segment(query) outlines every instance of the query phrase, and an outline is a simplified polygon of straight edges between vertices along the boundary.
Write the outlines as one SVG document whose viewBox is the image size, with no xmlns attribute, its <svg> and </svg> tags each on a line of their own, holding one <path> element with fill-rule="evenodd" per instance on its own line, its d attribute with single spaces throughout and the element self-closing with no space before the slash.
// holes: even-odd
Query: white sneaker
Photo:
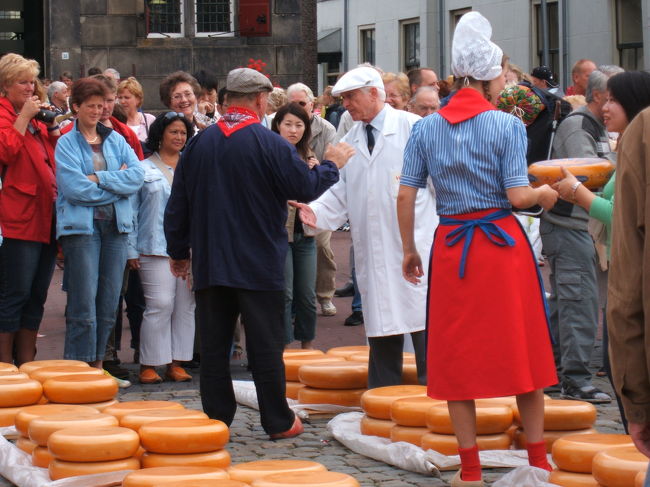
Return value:
<svg viewBox="0 0 650 487">
<path fill-rule="evenodd" d="M 333 304 L 331 300 L 327 299 L 320 302 L 321 308 L 321 312 L 323 316 L 332 316 L 336 315 L 337 311 L 336 307 Z"/>
<path fill-rule="evenodd" d="M 130 381 L 124 379 L 120 379 L 114 376 L 104 369 L 104 375 L 113 378 L 116 382 L 119 388 L 127 388 L 131 386 L 132 385 Z"/>
</svg>

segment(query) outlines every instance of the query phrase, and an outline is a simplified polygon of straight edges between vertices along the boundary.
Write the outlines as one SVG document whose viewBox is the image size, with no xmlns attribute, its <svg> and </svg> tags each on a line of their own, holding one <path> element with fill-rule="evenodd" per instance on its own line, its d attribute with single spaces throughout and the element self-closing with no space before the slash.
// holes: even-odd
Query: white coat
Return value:
<svg viewBox="0 0 650 487">
<path fill-rule="evenodd" d="M 356 153 L 341 171 L 340 180 L 318 199 L 310 204 L 316 215 L 318 230 L 335 230 L 349 219 L 355 254 L 356 279 L 362 298 L 366 334 L 371 338 L 415 332 L 425 330 L 428 262 L 434 233 L 438 221 L 432 187 L 418 190 L 415 211 L 415 238 L 417 249 L 422 258 L 425 275 L 422 282 L 416 286 L 409 283 L 402 277 L 402 248 L 397 218 L 396 202 L 403 163 L 403 153 L 413 125 L 420 117 L 385 105 L 386 112 L 382 134 L 376 135 L 373 153 L 369 154 L 364 124 L 357 121 L 342 140 L 355 147 Z"/>
</svg>

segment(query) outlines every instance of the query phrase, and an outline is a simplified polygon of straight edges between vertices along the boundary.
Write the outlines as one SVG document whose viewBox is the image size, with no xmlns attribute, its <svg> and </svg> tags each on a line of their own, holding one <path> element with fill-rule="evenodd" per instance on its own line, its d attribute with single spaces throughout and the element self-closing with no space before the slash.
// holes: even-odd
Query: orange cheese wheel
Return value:
<svg viewBox="0 0 650 487">
<path fill-rule="evenodd" d="M 150 401 L 133 401 L 121 402 L 112 406 L 105 408 L 103 412 L 114 416 L 119 419 L 135 412 L 158 409 L 185 409 L 183 405 L 180 403 L 172 401 L 158 401 L 154 400 Z"/>
<path fill-rule="evenodd" d="M 120 419 L 120 425 L 138 432 L 143 425 L 153 422 L 171 419 L 209 419 L 207 415 L 203 411 L 184 409 L 158 409 L 154 410 L 147 410 L 134 412 L 125 416 Z"/>
<path fill-rule="evenodd" d="M 390 439 L 392 427 L 396 425 L 393 421 L 373 418 L 366 415 L 364 415 L 360 422 L 360 430 L 363 435 L 376 436 Z"/>
<path fill-rule="evenodd" d="M 78 365 L 73 365 L 69 366 L 47 366 L 36 369 L 30 373 L 30 377 L 35 380 L 37 380 L 42 383 L 51 378 L 67 375 L 89 375 L 102 376 L 104 375 L 102 370 L 98 368 Z"/>
<path fill-rule="evenodd" d="M 418 385 L 400 385 L 396 386 L 388 386 L 371 389 L 365 392 L 361 398 L 361 406 L 366 415 L 378 419 L 390 419 L 390 408 L 393 401 L 405 397 L 422 396 L 426 396 L 426 386 Z"/>
<path fill-rule="evenodd" d="M 635 478 L 639 472 L 648 470 L 648 457 L 639 452 L 635 446 L 629 447 L 617 447 L 600 452 L 595 455 L 593 459 L 592 469 L 594 478 L 601 484 L 606 487 L 629 487 L 634 485 Z"/>
<path fill-rule="evenodd" d="M 108 426 L 118 426 L 117 419 L 109 415 L 97 412 L 80 414 L 70 413 L 61 414 L 36 417 L 30 421 L 28 430 L 29 438 L 41 446 L 47 446 L 47 441 L 50 435 L 56 431 L 68 428 L 74 428 L 86 430 L 90 428 Z"/>
<path fill-rule="evenodd" d="M 68 375 L 64 376 L 54 377 L 45 381 L 43 385 L 43 392 L 49 401 L 57 403 L 76 404 L 94 403 L 106 401 L 113 399 L 118 391 L 118 387 L 117 383 L 113 377 L 103 375 L 99 376 L 93 375 Z"/>
<path fill-rule="evenodd" d="M 216 484 L 214 480 L 209 480 L 205 479 L 203 480 L 196 480 L 177 482 L 166 483 L 162 484 L 166 487 L 250 487 L 250 484 L 234 480 L 220 480 Z"/>
<path fill-rule="evenodd" d="M 28 437 L 28 432 L 29 424 L 33 419 L 38 417 L 65 414 L 99 414 L 96 409 L 85 406 L 77 405 L 55 404 L 44 404 L 25 407 L 21 408 L 15 416 L 15 426 L 22 436 Z"/>
<path fill-rule="evenodd" d="M 326 471 L 324 472 L 294 472 L 274 474 L 256 480 L 252 483 L 252 487 L 310 487 L 314 486 L 323 487 L 359 487 L 359 483 L 351 476 L 343 473 Z"/>
<path fill-rule="evenodd" d="M 20 370 L 14 365 L 9 363 L 1 362 L 0 363 L 0 371 L 5 372 L 17 372 Z"/>
<path fill-rule="evenodd" d="M 104 410 L 108 407 L 118 404 L 120 402 L 116 399 L 110 399 L 110 400 L 94 403 L 85 403 L 84 406 L 93 408 L 100 412 L 104 412 Z"/>
<path fill-rule="evenodd" d="M 429 433 L 428 428 L 424 427 L 406 426 L 402 426 L 397 424 L 391 428 L 390 436 L 391 442 L 399 442 L 401 441 L 413 444 L 419 447 L 421 446 L 421 440 L 424 435 Z"/>
<path fill-rule="evenodd" d="M 14 426 L 15 422 L 15 415 L 25 406 L 21 406 L 17 407 L 0 408 L 0 427 Z"/>
<path fill-rule="evenodd" d="M 639 472 L 635 478 L 635 480 L 634 487 L 644 487 L 644 485 L 646 477 L 646 472 Z"/>
<path fill-rule="evenodd" d="M 573 159 L 556 159 L 536 162 L 530 165 L 528 169 L 529 180 L 533 187 L 538 187 L 544 184 L 550 185 L 563 178 L 561 167 L 565 167 L 570 172 L 589 189 L 596 189 L 605 185 L 614 171 L 614 165 L 606 159 L 594 158 L 575 158 Z"/>
<path fill-rule="evenodd" d="M 32 464 L 37 467 L 44 468 L 48 468 L 49 464 L 54 458 L 49 451 L 47 447 L 40 446 L 36 446 L 32 452 Z"/>
<path fill-rule="evenodd" d="M 191 485 L 190 482 L 203 481 L 212 481 L 214 485 L 218 486 L 222 485 L 227 486 L 228 475 L 225 470 L 212 467 L 183 467 L 174 466 L 172 467 L 167 467 L 145 468 L 128 474 L 123 480 L 122 487 L 157 487 L 163 485 L 172 485 L 182 486 Z"/>
<path fill-rule="evenodd" d="M 309 387 L 325 389 L 352 389 L 367 388 L 368 371 L 368 365 L 344 360 L 338 362 L 302 365 L 299 369 L 299 381 Z"/>
<path fill-rule="evenodd" d="M 4 380 L 0 379 L 0 407 L 15 407 L 33 405 L 37 403 L 41 398 L 43 393 L 43 388 L 39 382 L 31 379 L 10 380 Z"/>
<path fill-rule="evenodd" d="M 319 389 L 308 387 L 304 387 L 298 391 L 298 401 L 302 404 L 329 404 L 353 407 L 359 407 L 362 395 L 366 392 L 366 388 L 358 389 Z"/>
<path fill-rule="evenodd" d="M 490 403 L 483 403 L 482 400 L 476 400 L 476 431 L 478 435 L 487 435 L 501 433 L 505 432 L 512 425 L 513 417 L 513 413 L 511 408 L 505 405 L 494 404 Z M 446 402 L 442 402 L 429 408 L 426 414 L 426 424 L 432 432 L 440 434 L 455 434 Z"/>
<path fill-rule="evenodd" d="M 231 466 L 228 470 L 231 479 L 249 483 L 269 475 L 276 474 L 281 474 L 291 472 L 324 472 L 328 469 L 321 464 L 313 461 L 303 460 L 259 460 Z"/>
<path fill-rule="evenodd" d="M 558 400 L 552 399 L 544 402 L 544 429 L 551 431 L 561 431 L 587 429 L 593 426 L 596 420 L 596 409 L 594 405 L 584 401 L 568 400 Z M 512 406 L 514 414 L 514 422 L 521 426 L 521 421 L 519 411 L 516 404 Z"/>
<path fill-rule="evenodd" d="M 591 474 L 569 472 L 561 470 L 553 470 L 550 474 L 548 482 L 563 487 L 600 487 L 600 485 Z"/>
<path fill-rule="evenodd" d="M 455 435 L 446 435 L 434 433 L 429 433 L 422 436 L 421 441 L 421 448 L 425 451 L 429 449 L 433 450 L 445 455 L 458 455 L 458 443 Z M 479 450 L 506 450 L 510 449 L 511 443 L 510 437 L 505 433 L 490 435 L 478 435 L 476 439 Z"/>
<path fill-rule="evenodd" d="M 598 453 L 613 447 L 624 446 L 633 446 L 632 438 L 628 435 L 618 434 L 598 434 L 580 435 L 570 435 L 562 437 L 555 441 L 552 447 L 552 454 L 554 462 L 560 470 L 579 473 L 587 473 L 591 474 L 593 457 Z"/>
<path fill-rule="evenodd" d="M 546 446 L 547 453 L 551 453 L 553 444 L 559 439 L 566 436 L 569 436 L 585 434 L 595 434 L 599 432 L 591 427 L 586 429 L 569 431 L 544 431 L 543 436 Z M 515 433 L 514 441 L 516 449 L 525 449 L 527 444 L 527 439 L 524 431 L 520 427 Z"/>
<path fill-rule="evenodd" d="M 305 387 L 305 385 L 299 382 L 293 381 L 286 381 L 286 397 L 290 399 L 298 400 L 298 394 L 299 390 Z"/>
<path fill-rule="evenodd" d="M 435 400 L 427 396 L 416 396 L 412 397 L 401 398 L 393 401 L 390 407 L 390 412 L 391 420 L 400 425 L 405 426 L 426 427 L 426 413 L 432 406 L 441 404 L 441 401 Z"/>
<path fill-rule="evenodd" d="M 365 345 L 359 345 L 357 346 L 346 346 L 336 347 L 329 349 L 326 353 L 326 355 L 336 356 L 345 359 L 354 354 L 359 353 L 369 352 L 369 346 Z"/>
<path fill-rule="evenodd" d="M 205 453 L 183 454 L 161 454 L 146 452 L 142 455 L 141 460 L 142 468 L 148 468 L 174 466 L 196 466 L 213 467 L 227 469 L 231 463 L 231 456 L 227 450 L 223 449 Z"/>
<path fill-rule="evenodd" d="M 59 366 L 81 366 L 90 367 L 86 362 L 74 360 L 40 360 L 38 361 L 33 361 L 22 364 L 19 368 L 20 371 L 29 375 L 35 370 L 42 367 Z"/>
<path fill-rule="evenodd" d="M 49 436 L 47 444 L 51 454 L 57 459 L 74 462 L 98 462 L 118 460 L 134 456 L 140 445 L 139 435 L 131 429 L 114 426 L 105 426 L 107 427 L 69 428 L 56 431 Z"/>
<path fill-rule="evenodd" d="M 302 356 L 290 356 L 284 358 L 285 371 L 286 381 L 299 381 L 299 370 L 300 366 L 310 363 L 327 363 L 338 362 L 341 360 L 335 357 L 323 355 L 306 355 Z"/>
<path fill-rule="evenodd" d="M 368 363 L 369 361 L 369 352 L 357 352 L 347 356 L 346 359 L 347 360 L 355 362 Z"/>
<path fill-rule="evenodd" d="M 508 428 L 505 432 L 511 439 L 514 444 L 515 438 L 516 432 L 517 432 L 519 428 L 518 426 L 513 424 L 510 428 Z"/>
<path fill-rule="evenodd" d="M 144 425 L 139 429 L 142 447 L 147 451 L 156 453 L 173 454 L 203 453 L 222 449 L 229 440 L 229 429 L 222 421 L 211 419 L 191 419 L 173 419 L 151 422 Z"/>
<path fill-rule="evenodd" d="M 141 467 L 138 460 L 134 458 L 128 458 L 126 459 L 103 462 L 70 462 L 54 459 L 50 462 L 49 469 L 49 475 L 52 480 L 58 480 L 64 478 L 87 475 L 117 471 L 126 470 L 137 470 Z"/>
<path fill-rule="evenodd" d="M 0 380 L 4 381 L 9 380 L 20 380 L 29 379 L 30 377 L 26 374 L 22 373 L 17 370 L 15 371 L 0 371 Z"/>
<path fill-rule="evenodd" d="M 402 370 L 402 383 L 408 385 L 418 385 L 419 383 L 417 368 L 416 363 L 404 363 Z"/>
<path fill-rule="evenodd" d="M 318 356 L 322 357 L 326 355 L 323 351 L 315 349 L 285 349 L 283 353 L 283 357 L 284 359 L 292 357 L 305 356 Z"/>
<path fill-rule="evenodd" d="M 30 439 L 23 436 L 19 436 L 16 440 L 15 445 L 18 448 L 28 454 L 31 455 L 34 450 L 38 445 Z"/>
</svg>

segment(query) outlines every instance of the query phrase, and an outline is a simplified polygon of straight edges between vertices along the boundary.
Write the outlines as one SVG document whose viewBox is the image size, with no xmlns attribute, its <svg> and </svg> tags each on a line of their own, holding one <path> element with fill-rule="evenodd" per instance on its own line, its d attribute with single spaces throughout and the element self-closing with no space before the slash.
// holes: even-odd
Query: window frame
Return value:
<svg viewBox="0 0 650 487">
<path fill-rule="evenodd" d="M 366 63 L 370 64 L 375 65 L 376 61 L 376 29 L 374 24 L 369 25 L 365 25 L 359 26 L 359 64 Z M 366 59 L 365 55 L 366 51 L 366 46 L 364 34 L 367 32 L 372 32 L 371 38 L 372 42 L 372 51 L 371 49 L 372 60 Z"/>
<path fill-rule="evenodd" d="M 228 0 L 230 5 L 230 25 L 231 31 L 198 32 L 198 13 L 197 2 L 200 0 L 193 0 L 192 3 L 193 8 L 194 28 L 194 37 L 234 37 L 236 29 L 235 26 L 235 16 L 236 4 L 235 0 Z"/>
<path fill-rule="evenodd" d="M 186 36 L 185 11 L 185 0 L 178 0 L 179 4 L 179 14 L 180 32 L 150 32 L 150 11 L 151 7 L 148 0 L 145 0 L 145 26 L 147 34 L 147 38 L 182 38 Z"/>
<path fill-rule="evenodd" d="M 409 70 L 422 67 L 421 62 L 421 35 L 420 37 L 421 29 L 420 17 L 416 18 L 406 19 L 400 21 L 400 42 L 401 46 L 400 51 L 400 64 L 403 72 L 408 72 Z M 407 65 L 407 60 L 408 56 L 407 49 L 407 31 L 408 27 L 417 25 L 417 39 L 415 39 L 415 49 L 417 53 L 417 66 L 413 65 L 411 66 Z"/>
<path fill-rule="evenodd" d="M 559 2 L 556 0 L 548 0 L 547 4 L 549 23 L 549 67 L 558 80 L 560 72 L 561 66 L 560 45 L 561 47 L 560 30 L 560 15 Z M 533 0 L 532 9 L 531 8 L 533 32 L 531 37 L 532 43 L 532 54 L 534 61 L 532 64 L 533 68 L 542 65 L 543 61 L 543 44 L 541 28 L 542 28 L 541 10 L 542 6 L 540 0 Z M 551 33 L 553 29 L 551 25 L 551 17 L 550 12 L 553 7 L 556 11 L 557 23 L 555 29 L 557 32 L 557 37 L 555 40 L 557 47 L 551 47 L 553 44 Z"/>
<path fill-rule="evenodd" d="M 623 7 L 623 2 L 629 4 L 631 0 L 615 0 L 613 5 L 614 13 L 615 47 L 618 57 L 618 64 L 626 70 L 638 70 L 642 66 L 644 61 L 643 56 L 644 49 L 643 34 L 643 22 L 640 26 L 640 41 L 625 42 L 621 41 L 622 33 L 622 26 L 623 20 L 621 15 L 621 11 Z M 630 51 L 634 60 L 634 66 L 623 62 L 626 58 L 625 53 Z M 642 6 L 639 0 L 639 9 L 642 15 Z M 626 30 L 630 31 L 629 26 Z"/>
</svg>

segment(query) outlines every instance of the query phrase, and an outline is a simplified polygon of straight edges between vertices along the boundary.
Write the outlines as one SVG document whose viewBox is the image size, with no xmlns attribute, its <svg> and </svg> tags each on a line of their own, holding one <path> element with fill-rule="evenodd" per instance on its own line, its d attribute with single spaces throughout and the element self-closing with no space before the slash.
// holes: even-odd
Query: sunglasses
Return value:
<svg viewBox="0 0 650 487">
<path fill-rule="evenodd" d="M 185 118 L 183 113 L 176 112 L 170 111 L 165 114 L 164 118 L 167 119 L 181 118 Z"/>
<path fill-rule="evenodd" d="M 298 103 L 300 106 L 305 107 L 308 103 L 309 102 L 302 101 L 297 101 L 299 102 L 295 102 Z"/>
</svg>

